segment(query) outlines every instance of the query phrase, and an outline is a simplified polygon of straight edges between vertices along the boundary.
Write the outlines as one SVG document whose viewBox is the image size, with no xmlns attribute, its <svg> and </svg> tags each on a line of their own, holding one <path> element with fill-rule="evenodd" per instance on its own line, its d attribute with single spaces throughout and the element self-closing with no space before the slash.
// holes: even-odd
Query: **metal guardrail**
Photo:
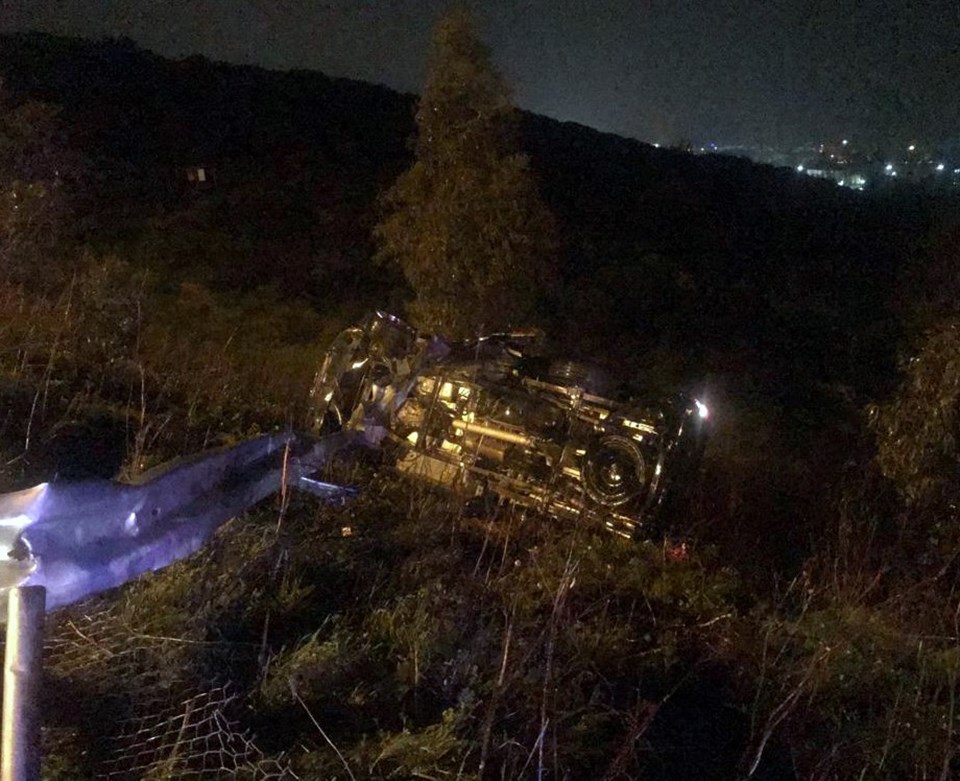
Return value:
<svg viewBox="0 0 960 781">
<path fill-rule="evenodd" d="M 128 582 L 141 574 L 161 569 L 201 549 L 220 525 L 268 496 L 290 486 L 336 502 L 352 496 L 356 491 L 309 477 L 336 453 L 353 445 L 357 436 L 345 432 L 318 439 L 288 434 L 261 437 L 229 447 L 170 462 L 146 473 L 137 483 L 94 481 L 74 483 L 45 483 L 25 490 L 0 496 L 0 546 L 9 551 L 6 560 L 0 558 L 0 611 L 6 610 L 2 741 L 0 745 L 0 781 L 38 781 L 40 777 L 40 683 L 42 675 L 42 638 L 45 612 Z"/>
</svg>

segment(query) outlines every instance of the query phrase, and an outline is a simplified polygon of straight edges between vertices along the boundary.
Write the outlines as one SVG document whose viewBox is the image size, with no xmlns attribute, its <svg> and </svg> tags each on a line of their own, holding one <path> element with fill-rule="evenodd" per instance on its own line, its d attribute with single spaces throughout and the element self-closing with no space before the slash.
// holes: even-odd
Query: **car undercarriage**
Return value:
<svg viewBox="0 0 960 781">
<path fill-rule="evenodd" d="M 709 414 L 703 402 L 680 394 L 656 404 L 645 403 L 623 393 L 613 393 L 607 375 L 589 364 L 542 355 L 540 333 L 495 334 L 459 343 L 419 334 L 396 316 L 379 312 L 337 336 L 326 355 L 311 392 L 315 429 L 324 432 L 343 428 L 362 433 L 367 443 L 380 446 L 403 477 L 440 486 L 467 500 L 491 497 L 559 519 L 587 519 L 629 538 L 651 537 L 664 498 L 688 478 L 702 456 Z"/>
</svg>

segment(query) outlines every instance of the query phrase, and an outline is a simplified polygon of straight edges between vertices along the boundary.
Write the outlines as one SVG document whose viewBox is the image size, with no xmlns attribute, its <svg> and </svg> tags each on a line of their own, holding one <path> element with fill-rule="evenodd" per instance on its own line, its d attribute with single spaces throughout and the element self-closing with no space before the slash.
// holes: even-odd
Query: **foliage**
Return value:
<svg viewBox="0 0 960 781">
<path fill-rule="evenodd" d="M 481 771 L 515 778 L 549 765 L 551 774 L 584 774 L 613 761 L 596 743 L 624 739 L 623 724 L 633 723 L 631 714 L 667 696 L 706 649 L 690 630 L 694 623 L 721 626 L 732 617 L 730 601 L 737 581 L 726 571 L 712 572 L 697 561 L 672 561 L 656 545 L 639 547 L 586 530 L 537 528 L 517 517 L 458 522 L 456 508 L 445 508 L 416 488 L 375 480 L 350 509 L 351 536 L 326 538 L 326 551 L 311 544 L 291 549 L 290 568 L 310 567 L 303 584 L 312 583 L 315 598 L 339 612 L 318 611 L 316 629 L 277 654 L 260 689 L 267 718 L 302 721 L 310 713 L 358 777 L 380 778 Z M 334 773 L 338 761 L 321 735 L 314 736 L 302 766 Z M 530 759 L 540 740 L 556 743 L 550 758 Z M 310 528 L 299 518 L 284 529 L 296 539 Z M 637 768 L 645 762 L 630 749 L 622 761 Z M 337 582 L 341 594 L 332 605 L 324 595 Z"/>
<path fill-rule="evenodd" d="M 399 178 L 384 198 L 389 213 L 376 229 L 381 260 L 398 263 L 416 295 L 409 312 L 415 323 L 426 330 L 459 337 L 527 324 L 533 316 L 537 295 L 545 280 L 553 245 L 553 220 L 538 195 L 527 157 L 516 152 L 515 115 L 505 84 L 492 67 L 488 51 L 475 36 L 465 11 L 456 11 L 441 19 L 434 34 L 429 76 L 417 112 L 416 162 Z"/>
<path fill-rule="evenodd" d="M 0 273 L 5 279 L 32 283 L 36 287 L 59 275 L 59 269 L 50 261 L 66 217 L 66 200 L 63 194 L 64 181 L 67 176 L 68 158 L 56 106 L 29 100 L 14 106 L 0 78 Z"/>
<path fill-rule="evenodd" d="M 128 440 L 127 475 L 134 474 L 152 462 L 176 455 L 183 448 L 197 450 L 211 438 L 243 437 L 300 418 L 319 355 L 320 320 L 305 304 L 283 302 L 270 289 L 246 294 L 216 294 L 199 284 L 186 282 L 169 293 L 151 275 L 115 257 L 86 255 L 77 262 L 78 273 L 62 287 L 40 294 L 16 285 L 0 285 L 0 376 L 8 403 L 18 416 L 7 419 L 6 441 L 19 439 L 32 460 L 37 433 L 52 439 L 63 426 L 82 425 L 96 414 L 117 419 Z"/>
<path fill-rule="evenodd" d="M 953 615 L 955 603 L 940 604 L 927 585 L 925 593 L 897 584 L 886 598 L 870 595 L 879 582 L 853 585 L 849 577 L 841 588 L 821 586 L 808 576 L 797 580 L 778 609 L 767 611 L 739 637 L 742 670 L 750 670 L 755 691 L 750 741 L 743 757 L 744 768 L 753 769 L 760 763 L 773 735 L 788 742 L 801 777 L 838 778 L 952 778 L 958 769 L 956 695 L 960 672 Z"/>
<path fill-rule="evenodd" d="M 917 354 L 908 361 L 902 386 L 892 400 L 872 408 L 872 424 L 877 436 L 878 462 L 883 473 L 894 481 L 907 500 L 913 503 L 957 496 L 957 415 L 960 402 L 960 332 L 957 321 L 948 319 L 930 330 L 923 339 Z"/>
</svg>

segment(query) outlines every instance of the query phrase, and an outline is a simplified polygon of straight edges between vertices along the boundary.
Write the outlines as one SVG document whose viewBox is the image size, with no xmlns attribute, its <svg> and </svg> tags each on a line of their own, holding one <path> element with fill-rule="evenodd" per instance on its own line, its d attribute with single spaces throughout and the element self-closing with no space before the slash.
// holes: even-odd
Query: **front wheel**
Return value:
<svg viewBox="0 0 960 781">
<path fill-rule="evenodd" d="M 310 393 L 309 426 L 315 434 L 328 434 L 341 430 L 358 402 L 368 359 L 364 341 L 364 330 L 352 327 L 340 333 L 332 342 L 315 377 Z"/>
</svg>

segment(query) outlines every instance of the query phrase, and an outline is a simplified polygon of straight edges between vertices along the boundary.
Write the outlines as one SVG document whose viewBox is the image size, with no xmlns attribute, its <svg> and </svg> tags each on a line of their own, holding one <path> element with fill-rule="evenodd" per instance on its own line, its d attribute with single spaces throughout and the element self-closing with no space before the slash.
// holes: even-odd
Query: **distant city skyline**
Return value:
<svg viewBox="0 0 960 781">
<path fill-rule="evenodd" d="M 652 142 L 667 144 L 686 138 L 725 145 L 758 144 L 784 148 L 812 141 L 851 138 L 860 146 L 893 148 L 913 142 L 960 145 L 960 5 L 956 0 L 928 0 L 915 4 L 885 0 L 770 0 L 760 3 L 743 0 L 646 0 L 477 0 L 468 3 L 496 64 L 514 89 L 517 105 L 531 111 Z M 34 30 L 90 38 L 125 36 L 166 57 L 201 54 L 212 59 L 281 69 L 302 68 L 386 85 L 402 91 L 419 92 L 425 75 L 428 43 L 433 24 L 451 4 L 444 0 L 166 0 L 0 0 L 0 31 Z"/>
</svg>

